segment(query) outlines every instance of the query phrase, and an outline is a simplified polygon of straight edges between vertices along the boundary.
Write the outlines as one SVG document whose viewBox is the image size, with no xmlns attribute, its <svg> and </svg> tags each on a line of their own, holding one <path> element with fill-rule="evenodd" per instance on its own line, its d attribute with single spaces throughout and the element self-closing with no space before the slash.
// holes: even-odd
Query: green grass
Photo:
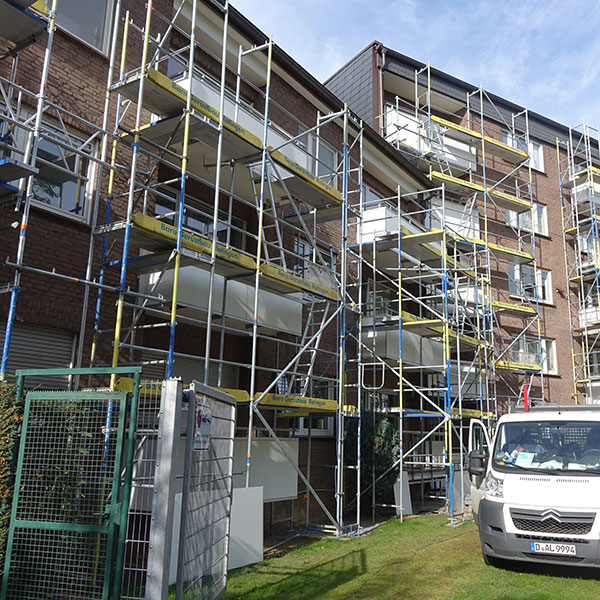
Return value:
<svg viewBox="0 0 600 600">
<path fill-rule="evenodd" d="M 292 600 L 407 599 L 482 600 L 495 599 L 512 600 L 599 599 L 600 593 L 596 570 L 558 568 L 554 566 L 510 566 L 499 568 L 485 566 L 482 560 L 477 530 L 473 523 L 468 522 L 458 527 L 447 527 L 448 519 L 439 514 L 406 519 L 402 525 L 397 519 L 384 524 L 365 537 L 341 540 L 329 539 L 319 540 L 277 558 L 232 571 L 230 575 L 225 600 L 262 600 L 277 599 Z"/>
</svg>

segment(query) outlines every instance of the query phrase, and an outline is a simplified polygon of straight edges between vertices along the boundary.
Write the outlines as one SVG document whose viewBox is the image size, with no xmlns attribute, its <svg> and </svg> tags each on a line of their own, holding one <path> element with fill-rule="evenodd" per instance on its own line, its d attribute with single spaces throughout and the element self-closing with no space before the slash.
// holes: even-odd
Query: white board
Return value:
<svg viewBox="0 0 600 600">
<path fill-rule="evenodd" d="M 234 489 L 230 525 L 230 542 L 228 564 L 228 570 L 263 561 L 263 487 L 251 487 Z"/>
<path fill-rule="evenodd" d="M 263 498 L 264 502 L 296 498 L 298 494 L 298 477 L 297 473 L 275 440 L 268 438 L 252 440 L 251 452 L 250 487 L 263 486 Z M 245 487 L 246 475 L 247 438 L 236 438 L 234 442 L 233 487 L 238 488 Z M 298 437 L 279 440 L 292 460 L 294 465 L 298 466 Z"/>
</svg>

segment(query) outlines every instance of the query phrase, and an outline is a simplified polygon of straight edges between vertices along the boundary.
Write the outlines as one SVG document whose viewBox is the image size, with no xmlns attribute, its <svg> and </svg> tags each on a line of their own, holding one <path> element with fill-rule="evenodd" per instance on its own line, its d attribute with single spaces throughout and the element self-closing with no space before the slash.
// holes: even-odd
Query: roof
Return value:
<svg viewBox="0 0 600 600">
<path fill-rule="evenodd" d="M 293 77 L 304 87 L 319 100 L 334 111 L 339 110 L 344 103 L 280 47 L 274 43 L 273 48 L 273 61 Z M 432 188 L 432 182 L 401 153 L 388 143 L 368 124 L 364 122 L 364 128 L 363 132 L 364 138 L 381 152 L 395 162 L 408 174 L 426 188 Z M 264 43 L 268 36 L 249 20 L 237 9 L 229 5 L 229 24 L 235 28 L 251 42 L 257 45 Z M 217 13 L 220 9 L 212 0 L 202 0 Z M 223 0 L 217 0 L 221 5 Z"/>
<path fill-rule="evenodd" d="M 467 94 L 478 91 L 480 88 L 431 66 L 431 83 L 434 90 L 455 99 L 464 101 Z M 568 127 L 536 112 L 528 110 L 529 128 L 531 136 L 551 144 L 555 143 L 556 137 L 567 140 L 569 131 Z M 428 66 L 424 63 L 416 60 L 374 41 L 371 45 L 376 44 L 385 50 L 385 62 L 384 69 L 391 73 L 414 81 L 414 71 Z M 509 122 L 513 115 L 524 111 L 525 107 L 485 90 L 488 100 L 484 97 L 484 116 L 492 120 L 501 121 L 500 114 L 505 121 Z M 475 110 L 480 110 L 478 97 L 473 97 L 473 106 Z"/>
</svg>

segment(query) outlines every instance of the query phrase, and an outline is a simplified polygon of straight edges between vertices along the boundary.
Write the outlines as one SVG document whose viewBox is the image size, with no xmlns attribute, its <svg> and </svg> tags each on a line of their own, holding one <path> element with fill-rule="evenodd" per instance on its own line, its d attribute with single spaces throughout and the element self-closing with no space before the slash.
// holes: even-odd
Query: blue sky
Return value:
<svg viewBox="0 0 600 600">
<path fill-rule="evenodd" d="M 375 38 L 398 51 L 456 76 L 569 126 L 578 125 L 583 119 L 595 126 L 600 125 L 600 0 L 354 0 L 238 0 L 231 3 L 267 34 L 272 34 L 275 42 L 322 82 Z"/>
</svg>

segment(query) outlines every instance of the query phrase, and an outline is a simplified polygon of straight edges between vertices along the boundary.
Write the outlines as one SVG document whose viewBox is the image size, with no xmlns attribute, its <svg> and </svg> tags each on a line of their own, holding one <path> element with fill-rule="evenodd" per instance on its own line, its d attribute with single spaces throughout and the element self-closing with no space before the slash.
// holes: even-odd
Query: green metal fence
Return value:
<svg viewBox="0 0 600 600">
<path fill-rule="evenodd" d="M 123 552 L 131 483 L 131 467 L 139 385 L 139 368 L 82 370 L 35 370 L 18 372 L 18 393 L 23 394 L 25 377 L 63 374 L 100 376 L 115 373 L 135 373 L 133 392 L 102 390 L 74 391 L 36 391 L 27 393 L 2 587 L 2 599 L 38 600 L 42 598 L 106 600 L 119 597 L 123 563 Z"/>
</svg>

